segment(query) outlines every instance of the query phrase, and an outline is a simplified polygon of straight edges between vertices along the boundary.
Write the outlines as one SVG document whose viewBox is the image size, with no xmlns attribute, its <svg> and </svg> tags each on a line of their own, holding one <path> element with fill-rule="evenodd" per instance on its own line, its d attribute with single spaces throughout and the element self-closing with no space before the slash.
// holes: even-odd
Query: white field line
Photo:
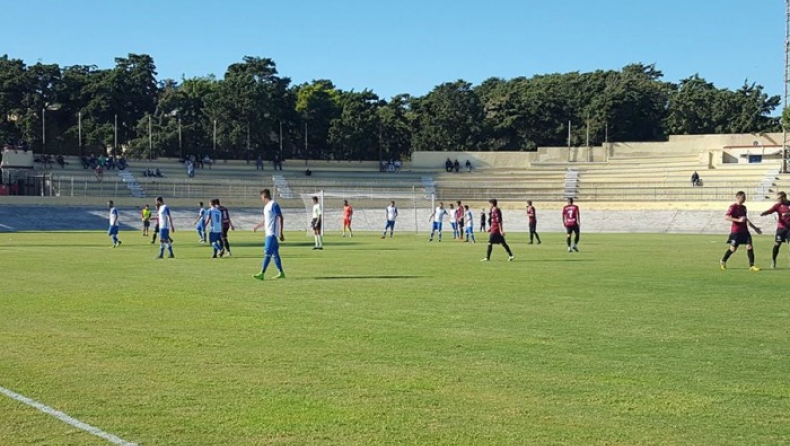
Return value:
<svg viewBox="0 0 790 446">
<path fill-rule="evenodd" d="M 116 436 L 103 431 L 95 427 L 79 421 L 62 412 L 31 399 L 5 388 L 0 387 L 0 392 L 10 398 L 34 408 L 59 420 L 76 428 L 87 432 L 93 435 L 104 439 L 116 445 L 123 446 L 139 446 L 135 443 L 128 442 Z"/>
</svg>

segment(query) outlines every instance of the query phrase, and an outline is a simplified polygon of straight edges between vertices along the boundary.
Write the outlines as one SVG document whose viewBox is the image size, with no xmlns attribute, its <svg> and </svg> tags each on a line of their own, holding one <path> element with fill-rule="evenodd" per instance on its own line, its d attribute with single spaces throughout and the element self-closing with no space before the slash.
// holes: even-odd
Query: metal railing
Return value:
<svg viewBox="0 0 790 446">
<path fill-rule="evenodd" d="M 235 180 L 230 179 L 206 181 L 196 181 L 192 179 L 138 178 L 137 182 L 142 188 L 144 195 L 150 197 L 164 195 L 173 198 L 230 198 L 257 199 L 261 187 L 271 187 L 271 182 Z M 62 197 L 133 197 L 132 192 L 120 177 L 106 175 L 102 178 L 83 176 L 59 176 L 52 179 L 53 194 Z"/>
</svg>

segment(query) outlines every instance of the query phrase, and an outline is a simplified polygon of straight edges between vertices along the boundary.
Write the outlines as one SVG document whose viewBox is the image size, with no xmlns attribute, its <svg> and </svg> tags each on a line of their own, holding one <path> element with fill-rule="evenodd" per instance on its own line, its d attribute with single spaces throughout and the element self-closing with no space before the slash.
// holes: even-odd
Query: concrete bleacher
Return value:
<svg viewBox="0 0 790 446">
<path fill-rule="evenodd" d="M 551 171 L 560 168 L 577 170 L 579 175 L 577 199 L 584 201 L 615 201 L 619 200 L 648 201 L 660 200 L 667 201 L 718 201 L 731 199 L 738 190 L 743 190 L 761 200 L 764 195 L 760 185 L 776 171 L 779 166 L 778 162 L 768 162 L 753 164 L 722 164 L 711 166 L 702 162 L 699 154 L 690 153 L 677 155 L 639 155 L 612 157 L 608 161 L 595 163 L 573 162 L 534 162 L 529 168 L 540 171 Z M 703 187 L 691 187 L 690 176 L 695 170 L 699 173 L 703 183 Z"/>
<path fill-rule="evenodd" d="M 790 179 L 777 173 L 779 162 L 769 161 L 761 163 L 710 163 L 701 151 L 667 154 L 628 153 L 614 154 L 603 162 L 533 161 L 524 166 L 477 168 L 471 172 L 447 173 L 442 167 L 413 169 L 410 163 L 406 163 L 400 172 L 379 172 L 377 163 L 367 162 L 287 160 L 282 171 L 273 171 L 271 163 L 267 163 L 264 171 L 256 170 L 254 162 L 234 161 L 218 161 L 209 168 L 197 169 L 195 178 L 188 178 L 183 164 L 173 159 L 150 161 L 131 160 L 129 170 L 140 188 L 128 187 L 129 178 L 122 179 L 116 170 L 105 171 L 103 181 L 97 181 L 92 171 L 81 168 L 78 158 L 69 158 L 64 169 L 55 165 L 52 171 L 55 192 L 60 196 L 91 197 L 132 197 L 135 192 L 142 197 L 161 195 L 178 199 L 239 198 L 246 203 L 256 201 L 259 188 L 289 188 L 288 196 L 277 197 L 296 207 L 304 201 L 303 195 L 325 190 L 360 196 L 410 196 L 421 199 L 433 197 L 445 201 L 463 200 L 473 202 L 484 202 L 493 197 L 505 202 L 521 202 L 528 199 L 546 202 L 559 202 L 569 195 L 586 202 L 647 201 L 679 201 L 688 202 L 729 201 L 737 190 L 746 190 L 751 200 L 770 199 L 777 190 L 790 191 Z M 695 170 L 699 173 L 703 182 L 703 187 L 691 187 L 690 176 Z M 146 169 L 160 170 L 164 178 L 149 178 L 142 175 Z M 310 169 L 313 175 L 305 176 L 305 169 Z M 278 177 L 279 185 L 275 186 L 274 175 Z"/>
</svg>

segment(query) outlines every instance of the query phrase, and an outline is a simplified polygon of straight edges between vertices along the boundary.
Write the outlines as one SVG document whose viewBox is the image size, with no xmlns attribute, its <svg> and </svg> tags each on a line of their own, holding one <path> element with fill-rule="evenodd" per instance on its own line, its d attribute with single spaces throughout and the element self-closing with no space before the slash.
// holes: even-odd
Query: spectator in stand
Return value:
<svg viewBox="0 0 790 446">
<path fill-rule="evenodd" d="M 445 163 L 445 168 L 447 173 L 452 172 L 453 166 L 453 164 L 449 157 L 448 157 Z"/>
<path fill-rule="evenodd" d="M 470 161 L 468 160 L 466 160 L 465 165 L 467 172 L 471 172 L 472 170 L 472 165 Z"/>
<path fill-rule="evenodd" d="M 693 187 L 701 186 L 701 181 L 700 176 L 696 170 L 692 175 L 691 178 L 691 182 Z"/>
<path fill-rule="evenodd" d="M 98 166 L 98 161 L 94 154 L 90 154 L 90 156 L 88 160 L 89 166 L 89 168 L 94 169 L 95 169 L 96 166 Z"/>
<path fill-rule="evenodd" d="M 122 154 L 118 161 L 118 169 L 121 170 L 125 170 L 128 165 L 126 160 L 124 156 Z"/>
<path fill-rule="evenodd" d="M 101 181 L 103 178 L 103 174 L 104 170 L 102 166 L 101 165 L 97 165 L 94 170 L 96 179 L 97 181 Z"/>
<path fill-rule="evenodd" d="M 209 156 L 207 153 L 203 158 L 202 162 L 209 165 L 209 169 L 211 169 L 211 167 L 214 162 Z"/>
<path fill-rule="evenodd" d="M 61 166 L 62 169 L 64 169 L 66 163 L 64 158 L 62 154 L 58 154 L 56 158 L 56 160 L 57 164 Z"/>
<path fill-rule="evenodd" d="M 458 160 L 456 159 L 453 164 L 453 168 L 457 174 L 460 170 L 460 164 Z"/>
<path fill-rule="evenodd" d="M 282 171 L 282 160 L 279 154 L 275 154 L 273 164 L 274 170 L 278 170 Z"/>
<path fill-rule="evenodd" d="M 256 170 L 264 170 L 264 163 L 261 155 L 259 154 L 256 159 Z"/>
<path fill-rule="evenodd" d="M 103 153 L 98 159 L 98 164 L 103 170 L 106 166 L 107 159 Z"/>
<path fill-rule="evenodd" d="M 81 156 L 80 159 L 81 164 L 83 168 L 83 169 L 87 169 L 91 166 L 90 165 L 88 158 L 84 156 Z"/>
</svg>

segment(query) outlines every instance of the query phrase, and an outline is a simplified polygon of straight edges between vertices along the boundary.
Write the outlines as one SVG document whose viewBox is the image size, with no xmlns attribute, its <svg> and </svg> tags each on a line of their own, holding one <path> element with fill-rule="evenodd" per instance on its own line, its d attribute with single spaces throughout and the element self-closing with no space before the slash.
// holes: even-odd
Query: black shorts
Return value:
<svg viewBox="0 0 790 446">
<path fill-rule="evenodd" d="M 775 240 L 777 243 L 781 243 L 790 242 L 790 229 L 777 229 L 776 231 Z"/>
<path fill-rule="evenodd" d="M 494 233 L 492 231 L 489 236 L 489 244 L 503 244 L 505 243 L 505 239 L 503 235 L 502 234 L 498 232 Z"/>
<path fill-rule="evenodd" d="M 150 226 L 150 221 L 145 221 L 143 222 L 144 228 L 149 228 Z"/>
<path fill-rule="evenodd" d="M 566 232 L 568 235 L 573 234 L 579 235 L 580 231 L 580 228 L 578 224 L 568 227 L 566 225 Z"/>
<path fill-rule="evenodd" d="M 750 232 L 746 232 L 742 233 L 731 233 L 728 238 L 727 243 L 734 247 L 738 247 L 738 246 L 743 244 L 750 245 L 752 244 L 752 238 Z"/>
<path fill-rule="evenodd" d="M 529 231 L 532 232 L 536 232 L 537 221 L 530 221 L 529 224 Z"/>
<path fill-rule="evenodd" d="M 315 231 L 320 231 L 321 229 L 321 222 L 319 219 L 315 218 L 311 220 L 311 228 Z"/>
</svg>

